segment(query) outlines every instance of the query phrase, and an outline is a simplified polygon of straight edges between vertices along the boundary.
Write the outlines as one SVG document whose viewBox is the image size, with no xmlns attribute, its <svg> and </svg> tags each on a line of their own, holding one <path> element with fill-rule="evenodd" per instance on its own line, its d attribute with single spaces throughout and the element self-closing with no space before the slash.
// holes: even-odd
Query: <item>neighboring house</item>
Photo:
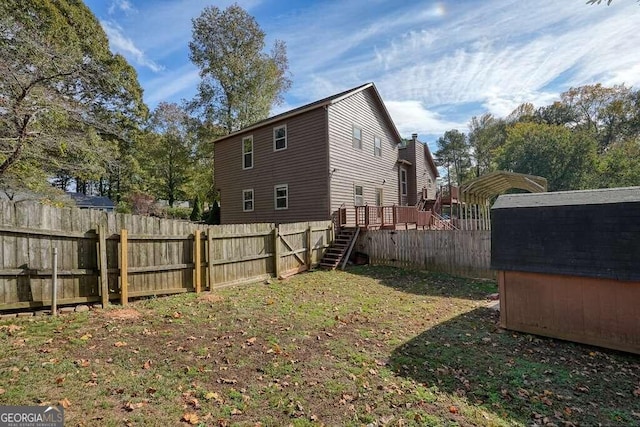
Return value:
<svg viewBox="0 0 640 427">
<path fill-rule="evenodd" d="M 82 209 L 94 209 L 106 211 L 111 212 L 115 210 L 115 206 L 113 202 L 107 197 L 86 195 L 81 193 L 76 193 L 70 192 L 66 194 L 69 195 L 76 205 L 78 207 Z"/>
<path fill-rule="evenodd" d="M 400 149 L 402 140 L 374 84 L 369 83 L 278 115 L 221 138 L 215 141 L 215 182 L 220 194 L 221 223 L 284 222 L 323 220 L 330 219 L 341 206 L 368 205 L 386 206 L 409 203 L 413 198 L 407 196 L 409 191 L 417 192 L 416 165 L 423 161 L 423 156 L 417 155 L 419 142 L 412 145 L 414 153 L 401 160 L 398 153 L 409 148 Z M 428 174 L 435 181 L 436 171 Z M 432 159 L 426 148 L 427 158 Z"/>
</svg>

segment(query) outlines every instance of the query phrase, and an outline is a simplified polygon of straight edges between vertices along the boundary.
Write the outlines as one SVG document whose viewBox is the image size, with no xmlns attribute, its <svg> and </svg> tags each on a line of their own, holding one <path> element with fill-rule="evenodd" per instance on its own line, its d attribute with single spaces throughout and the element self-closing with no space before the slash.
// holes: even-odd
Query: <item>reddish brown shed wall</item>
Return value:
<svg viewBox="0 0 640 427">
<path fill-rule="evenodd" d="M 637 306 L 640 299 L 640 282 L 609 279 L 511 271 L 499 271 L 498 278 L 500 297 L 500 323 L 504 328 L 626 351 L 640 354 L 640 317 Z"/>
</svg>

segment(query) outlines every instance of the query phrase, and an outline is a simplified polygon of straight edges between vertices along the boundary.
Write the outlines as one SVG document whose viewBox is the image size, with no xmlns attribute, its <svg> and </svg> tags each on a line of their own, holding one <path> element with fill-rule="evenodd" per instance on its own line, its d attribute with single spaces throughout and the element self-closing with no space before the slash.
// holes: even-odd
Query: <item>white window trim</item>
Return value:
<svg viewBox="0 0 640 427">
<path fill-rule="evenodd" d="M 273 128 L 273 151 L 282 151 L 287 149 L 288 145 L 288 136 L 287 125 L 285 124 L 283 125 L 277 126 Z M 284 147 L 280 148 L 277 148 L 276 143 L 276 131 L 280 129 L 284 129 L 285 134 L 284 137 Z"/>
<path fill-rule="evenodd" d="M 408 196 L 408 172 L 405 168 L 401 168 L 400 173 L 400 190 L 401 196 Z M 402 177 L 404 171 L 404 175 L 405 179 L 403 183 Z"/>
<path fill-rule="evenodd" d="M 382 139 L 379 137 L 374 135 L 374 157 L 382 157 Z M 379 147 L 376 146 L 376 139 L 379 143 Z M 379 150 L 379 154 L 377 154 L 377 150 Z"/>
<path fill-rule="evenodd" d="M 354 124 L 352 126 L 352 146 L 353 148 L 358 150 L 362 150 L 363 146 L 363 131 L 362 127 Z M 354 138 L 355 140 L 354 133 L 355 129 L 359 129 L 360 133 L 359 146 L 357 147 L 354 146 Z"/>
<path fill-rule="evenodd" d="M 354 198 L 354 206 L 365 206 L 365 198 L 364 194 L 365 194 L 364 186 L 360 184 L 354 184 L 353 190 Z M 356 190 L 359 186 L 362 190 L 362 194 L 360 196 L 358 195 Z M 357 204 L 357 198 L 361 196 L 361 204 Z"/>
<path fill-rule="evenodd" d="M 253 212 L 255 207 L 255 196 L 254 189 L 246 189 L 242 190 L 242 204 L 243 212 Z M 245 194 L 250 192 L 251 194 L 251 209 L 246 209 L 245 207 L 245 203 L 249 200 L 245 199 Z"/>
<path fill-rule="evenodd" d="M 244 170 L 253 169 L 255 160 L 254 157 L 254 150 L 253 135 L 249 135 L 242 138 L 241 148 L 242 152 L 242 169 Z M 251 151 L 245 153 L 244 146 L 247 139 L 251 139 Z M 249 154 L 250 152 L 251 156 L 251 166 L 249 167 L 245 167 L 245 155 Z"/>
<path fill-rule="evenodd" d="M 378 202 L 378 194 L 380 194 L 380 202 L 378 205 L 376 202 L 376 206 L 384 206 L 384 189 L 381 187 L 376 187 L 375 190 L 375 196 L 376 200 L 374 201 Z"/>
<path fill-rule="evenodd" d="M 279 184 L 274 186 L 274 206 L 275 210 L 284 210 L 288 209 L 289 204 L 288 201 L 288 184 Z M 278 207 L 277 200 L 278 200 L 278 196 L 277 195 L 278 189 L 282 189 L 283 187 L 286 191 L 286 196 L 285 198 L 286 202 L 286 206 L 284 207 Z"/>
</svg>

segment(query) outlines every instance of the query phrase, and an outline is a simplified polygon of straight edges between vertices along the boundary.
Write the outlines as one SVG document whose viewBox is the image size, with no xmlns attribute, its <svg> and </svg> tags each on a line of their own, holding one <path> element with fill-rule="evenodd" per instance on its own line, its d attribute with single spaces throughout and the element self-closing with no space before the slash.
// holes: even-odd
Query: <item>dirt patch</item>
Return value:
<svg viewBox="0 0 640 427">
<path fill-rule="evenodd" d="M 123 308 L 121 309 L 116 309 L 104 311 L 103 314 L 106 318 L 117 320 L 133 320 L 139 319 L 143 316 L 138 310 L 131 308 Z"/>
<path fill-rule="evenodd" d="M 202 302 L 213 303 L 218 303 L 224 301 L 224 297 L 220 295 L 211 293 L 204 293 L 200 295 L 199 295 L 197 299 Z"/>
</svg>

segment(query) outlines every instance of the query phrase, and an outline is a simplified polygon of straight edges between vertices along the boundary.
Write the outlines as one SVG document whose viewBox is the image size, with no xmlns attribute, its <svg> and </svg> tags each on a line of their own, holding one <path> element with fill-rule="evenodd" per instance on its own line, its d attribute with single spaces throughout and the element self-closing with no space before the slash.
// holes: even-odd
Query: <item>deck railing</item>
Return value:
<svg viewBox="0 0 640 427">
<path fill-rule="evenodd" d="M 349 225 L 358 227 L 379 228 L 415 225 L 420 228 L 429 228 L 431 224 L 431 211 L 423 211 L 417 210 L 415 206 L 356 206 L 352 208 L 340 207 L 338 214 L 340 221 L 340 226 L 345 226 Z M 350 215 L 350 211 L 354 212 L 354 215 Z M 349 220 L 353 218 L 354 223 Z"/>
</svg>

